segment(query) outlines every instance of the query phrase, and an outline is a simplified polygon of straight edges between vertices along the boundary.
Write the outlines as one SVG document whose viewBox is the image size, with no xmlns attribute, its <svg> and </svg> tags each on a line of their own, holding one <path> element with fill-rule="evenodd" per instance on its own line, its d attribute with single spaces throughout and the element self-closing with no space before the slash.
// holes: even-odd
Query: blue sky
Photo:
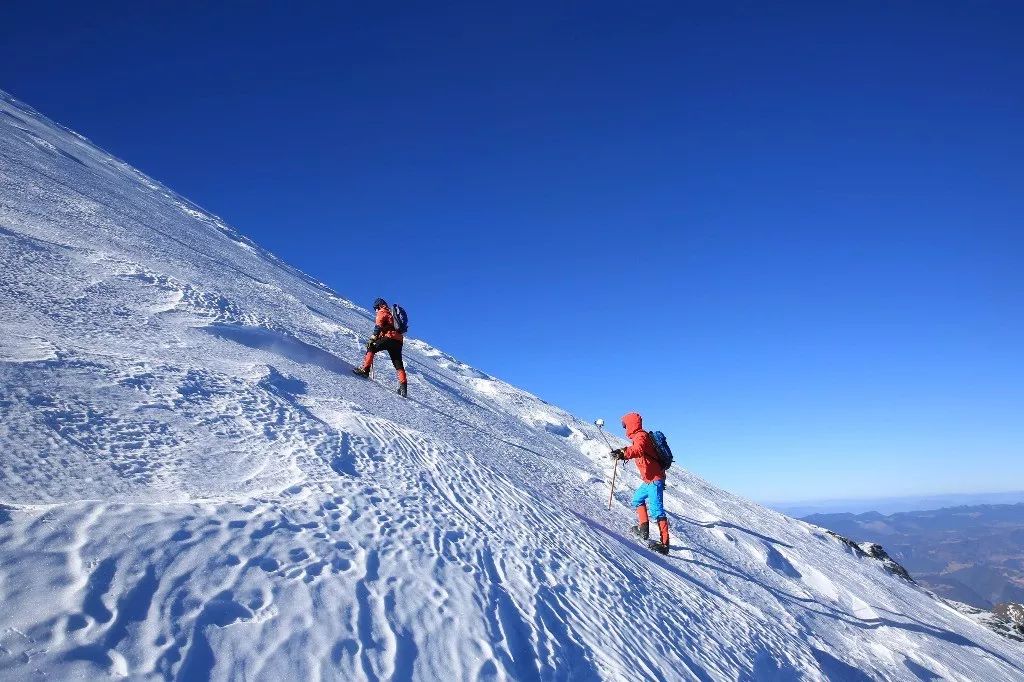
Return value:
<svg viewBox="0 0 1024 682">
<path fill-rule="evenodd" d="M 186 3 L 103 4 L 102 8 L 31 2 L 3 10 L 0 33 L 0 86 L 222 217 L 274 252 L 365 306 L 379 295 L 407 305 L 415 335 L 588 419 L 636 410 L 669 435 L 680 462 L 721 485 L 761 501 L 1024 489 L 1024 77 L 1024 7 L 1018 3 L 596 3 L 352 3 L 323 8 L 248 5 L 213 9 Z"/>
</svg>

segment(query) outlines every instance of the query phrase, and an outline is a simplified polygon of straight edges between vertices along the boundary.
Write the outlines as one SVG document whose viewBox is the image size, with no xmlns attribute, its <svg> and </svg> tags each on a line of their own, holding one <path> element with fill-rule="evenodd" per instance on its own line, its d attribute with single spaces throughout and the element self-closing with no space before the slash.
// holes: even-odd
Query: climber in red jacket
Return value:
<svg viewBox="0 0 1024 682">
<path fill-rule="evenodd" d="M 403 362 L 402 353 L 404 337 L 397 329 L 392 314 L 386 301 L 378 297 L 373 304 L 376 312 L 374 332 L 367 345 L 367 350 L 362 367 L 353 369 L 354 373 L 368 379 L 375 354 L 383 350 L 387 351 L 397 372 L 399 384 L 398 394 L 408 398 L 407 377 Z"/>
<path fill-rule="evenodd" d="M 651 548 L 662 554 L 668 554 L 669 542 L 669 525 L 664 506 L 663 498 L 666 473 L 662 467 L 655 442 L 643 427 L 641 414 L 633 412 L 623 416 L 622 425 L 633 444 L 629 447 L 612 451 L 613 459 L 634 460 L 643 483 L 637 489 L 632 500 L 632 504 L 637 513 L 638 524 L 631 529 L 640 539 L 648 541 L 650 533 L 650 518 L 654 519 L 658 526 L 660 535 L 660 542 L 651 543 Z"/>
</svg>

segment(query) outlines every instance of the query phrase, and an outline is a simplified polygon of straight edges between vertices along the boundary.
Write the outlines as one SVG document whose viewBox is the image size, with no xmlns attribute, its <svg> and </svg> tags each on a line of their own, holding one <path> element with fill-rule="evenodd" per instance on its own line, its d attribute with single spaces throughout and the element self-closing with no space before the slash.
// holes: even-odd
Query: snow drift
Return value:
<svg viewBox="0 0 1024 682">
<path fill-rule="evenodd" d="M 369 383 L 350 374 L 372 322 L 369 313 L 266 252 L 217 218 L 0 92 L 0 658 L 4 680 L 128 678 L 136 679 L 369 680 L 385 679 L 1016 680 L 1024 678 L 1023 651 L 823 531 L 721 491 L 684 470 L 687 453 L 678 451 L 666 497 L 674 531 L 670 556 L 658 557 L 629 539 L 628 489 L 638 482 L 630 466 L 609 512 L 605 450 L 594 427 L 417 339 L 406 342 L 411 400 L 394 396 L 390 366 Z"/>
</svg>

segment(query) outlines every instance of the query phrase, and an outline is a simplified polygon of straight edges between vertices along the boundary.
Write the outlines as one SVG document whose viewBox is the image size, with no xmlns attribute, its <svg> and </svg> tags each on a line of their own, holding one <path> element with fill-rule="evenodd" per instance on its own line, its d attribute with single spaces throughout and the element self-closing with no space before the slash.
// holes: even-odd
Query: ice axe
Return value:
<svg viewBox="0 0 1024 682">
<path fill-rule="evenodd" d="M 613 460 L 613 474 L 611 484 L 611 488 L 609 496 L 608 509 L 610 510 L 614 494 L 616 477 L 617 476 L 618 460 Z M 598 428 L 602 438 L 611 452 L 612 449 L 603 431 L 604 420 L 600 418 L 597 418 L 594 423 Z"/>
</svg>

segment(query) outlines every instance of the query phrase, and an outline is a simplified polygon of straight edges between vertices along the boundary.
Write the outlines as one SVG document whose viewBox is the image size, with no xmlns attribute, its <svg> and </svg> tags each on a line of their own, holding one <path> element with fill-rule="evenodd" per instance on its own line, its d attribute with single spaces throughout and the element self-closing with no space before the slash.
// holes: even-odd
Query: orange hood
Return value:
<svg viewBox="0 0 1024 682">
<path fill-rule="evenodd" d="M 623 416 L 621 421 L 626 430 L 628 436 L 643 429 L 641 415 L 635 412 L 631 412 Z"/>
</svg>

